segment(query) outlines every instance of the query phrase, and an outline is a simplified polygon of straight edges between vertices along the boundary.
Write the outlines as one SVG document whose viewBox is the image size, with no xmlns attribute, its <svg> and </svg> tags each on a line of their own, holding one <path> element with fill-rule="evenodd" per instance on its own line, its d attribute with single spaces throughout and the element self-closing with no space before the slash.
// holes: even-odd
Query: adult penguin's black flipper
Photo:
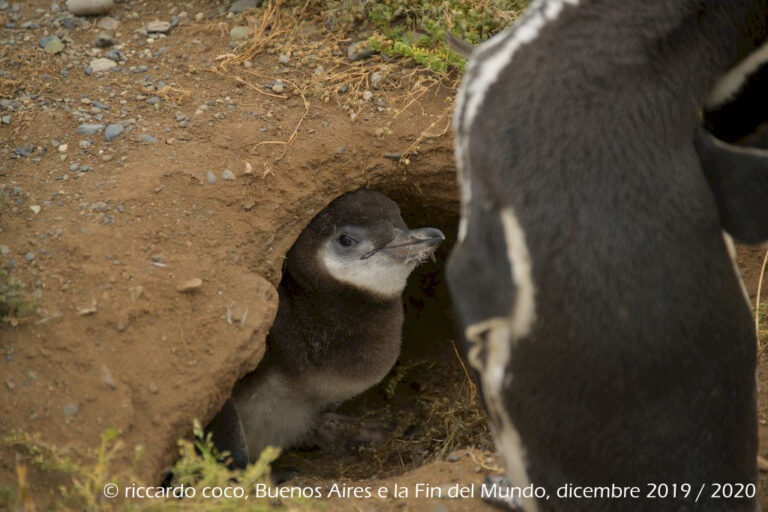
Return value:
<svg viewBox="0 0 768 512">
<path fill-rule="evenodd" d="M 731 145 L 717 139 L 703 129 L 698 129 L 695 136 L 695 147 L 701 163 L 702 169 L 712 189 L 717 205 L 723 228 L 732 236 L 739 241 L 750 244 L 759 244 L 768 241 L 768 151 Z"/>
<path fill-rule="evenodd" d="M 232 400 L 228 399 L 221 409 L 207 427 L 212 436 L 212 440 L 214 444 L 219 451 L 229 451 L 232 459 L 230 466 L 234 468 L 245 468 L 249 460 L 249 453 L 244 431 L 240 416 L 236 407 Z"/>
</svg>

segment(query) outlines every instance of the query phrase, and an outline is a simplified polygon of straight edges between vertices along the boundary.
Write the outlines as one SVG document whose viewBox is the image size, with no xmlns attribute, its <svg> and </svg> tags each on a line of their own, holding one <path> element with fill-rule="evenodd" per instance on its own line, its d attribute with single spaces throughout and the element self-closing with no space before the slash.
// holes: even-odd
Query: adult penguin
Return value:
<svg viewBox="0 0 768 512">
<path fill-rule="evenodd" d="M 531 485 L 544 490 L 542 497 L 521 496 L 518 503 L 523 510 L 754 510 L 757 478 L 756 339 L 750 312 L 722 228 L 756 243 L 768 239 L 768 226 L 758 222 L 768 207 L 766 158 L 751 160 L 734 187 L 727 178 L 729 162 L 743 163 L 742 154 L 733 147 L 716 145 L 697 132 L 699 112 L 721 77 L 766 42 L 766 1 L 760 0 L 667 2 L 660 0 L 543 0 L 534 2 L 517 24 L 473 50 L 455 105 L 454 124 L 462 206 L 459 236 L 448 265 L 448 281 L 472 365 L 477 371 L 508 480 L 518 489 Z M 751 197 L 746 207 L 738 200 L 747 186 Z"/>
</svg>

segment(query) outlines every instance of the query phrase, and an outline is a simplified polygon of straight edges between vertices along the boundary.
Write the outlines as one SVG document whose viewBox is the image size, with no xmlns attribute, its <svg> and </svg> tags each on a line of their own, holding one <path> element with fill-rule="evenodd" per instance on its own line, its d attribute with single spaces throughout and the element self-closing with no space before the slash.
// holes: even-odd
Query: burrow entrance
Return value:
<svg viewBox="0 0 768 512">
<path fill-rule="evenodd" d="M 485 414 L 463 357 L 463 350 L 456 336 L 449 296 L 444 277 L 445 263 L 454 241 L 458 220 L 458 203 L 455 198 L 454 175 L 437 174 L 433 183 L 419 183 L 419 187 L 405 186 L 402 182 L 374 184 L 368 186 L 386 194 L 400 206 L 403 217 L 409 227 L 432 226 L 440 229 L 448 236 L 435 255 L 435 261 L 427 261 L 414 272 L 404 293 L 405 320 L 401 353 L 397 363 L 384 380 L 363 394 L 342 404 L 323 419 L 326 430 L 336 428 L 341 432 L 336 441 L 286 450 L 272 465 L 275 474 L 294 474 L 301 478 L 337 480 L 347 479 L 384 478 L 401 474 L 464 447 L 492 448 Z"/>
</svg>

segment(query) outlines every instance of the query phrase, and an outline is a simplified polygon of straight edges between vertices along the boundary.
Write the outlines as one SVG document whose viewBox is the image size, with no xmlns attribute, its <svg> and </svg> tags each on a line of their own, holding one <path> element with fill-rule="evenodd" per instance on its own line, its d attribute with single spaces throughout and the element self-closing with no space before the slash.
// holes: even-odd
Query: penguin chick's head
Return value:
<svg viewBox="0 0 768 512">
<path fill-rule="evenodd" d="M 343 283 L 365 292 L 386 298 L 397 298 L 405 287 L 408 276 L 418 264 L 428 258 L 445 238 L 440 230 L 428 227 L 410 230 L 403 221 L 397 204 L 379 192 L 363 189 L 340 196 L 316 216 L 302 233 L 287 256 L 287 272 L 303 275 L 303 281 Z"/>
</svg>

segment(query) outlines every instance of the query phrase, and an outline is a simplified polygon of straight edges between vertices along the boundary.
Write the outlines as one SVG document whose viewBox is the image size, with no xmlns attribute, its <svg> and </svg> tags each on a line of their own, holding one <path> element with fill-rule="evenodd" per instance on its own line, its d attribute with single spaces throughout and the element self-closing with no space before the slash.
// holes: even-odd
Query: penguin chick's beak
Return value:
<svg viewBox="0 0 768 512">
<path fill-rule="evenodd" d="M 386 245 L 363 255 L 360 259 L 367 259 L 380 251 L 384 251 L 408 263 L 414 260 L 422 261 L 430 256 L 441 242 L 445 240 L 445 236 L 439 229 L 428 227 L 409 230 L 396 230 L 395 237 Z"/>
</svg>

